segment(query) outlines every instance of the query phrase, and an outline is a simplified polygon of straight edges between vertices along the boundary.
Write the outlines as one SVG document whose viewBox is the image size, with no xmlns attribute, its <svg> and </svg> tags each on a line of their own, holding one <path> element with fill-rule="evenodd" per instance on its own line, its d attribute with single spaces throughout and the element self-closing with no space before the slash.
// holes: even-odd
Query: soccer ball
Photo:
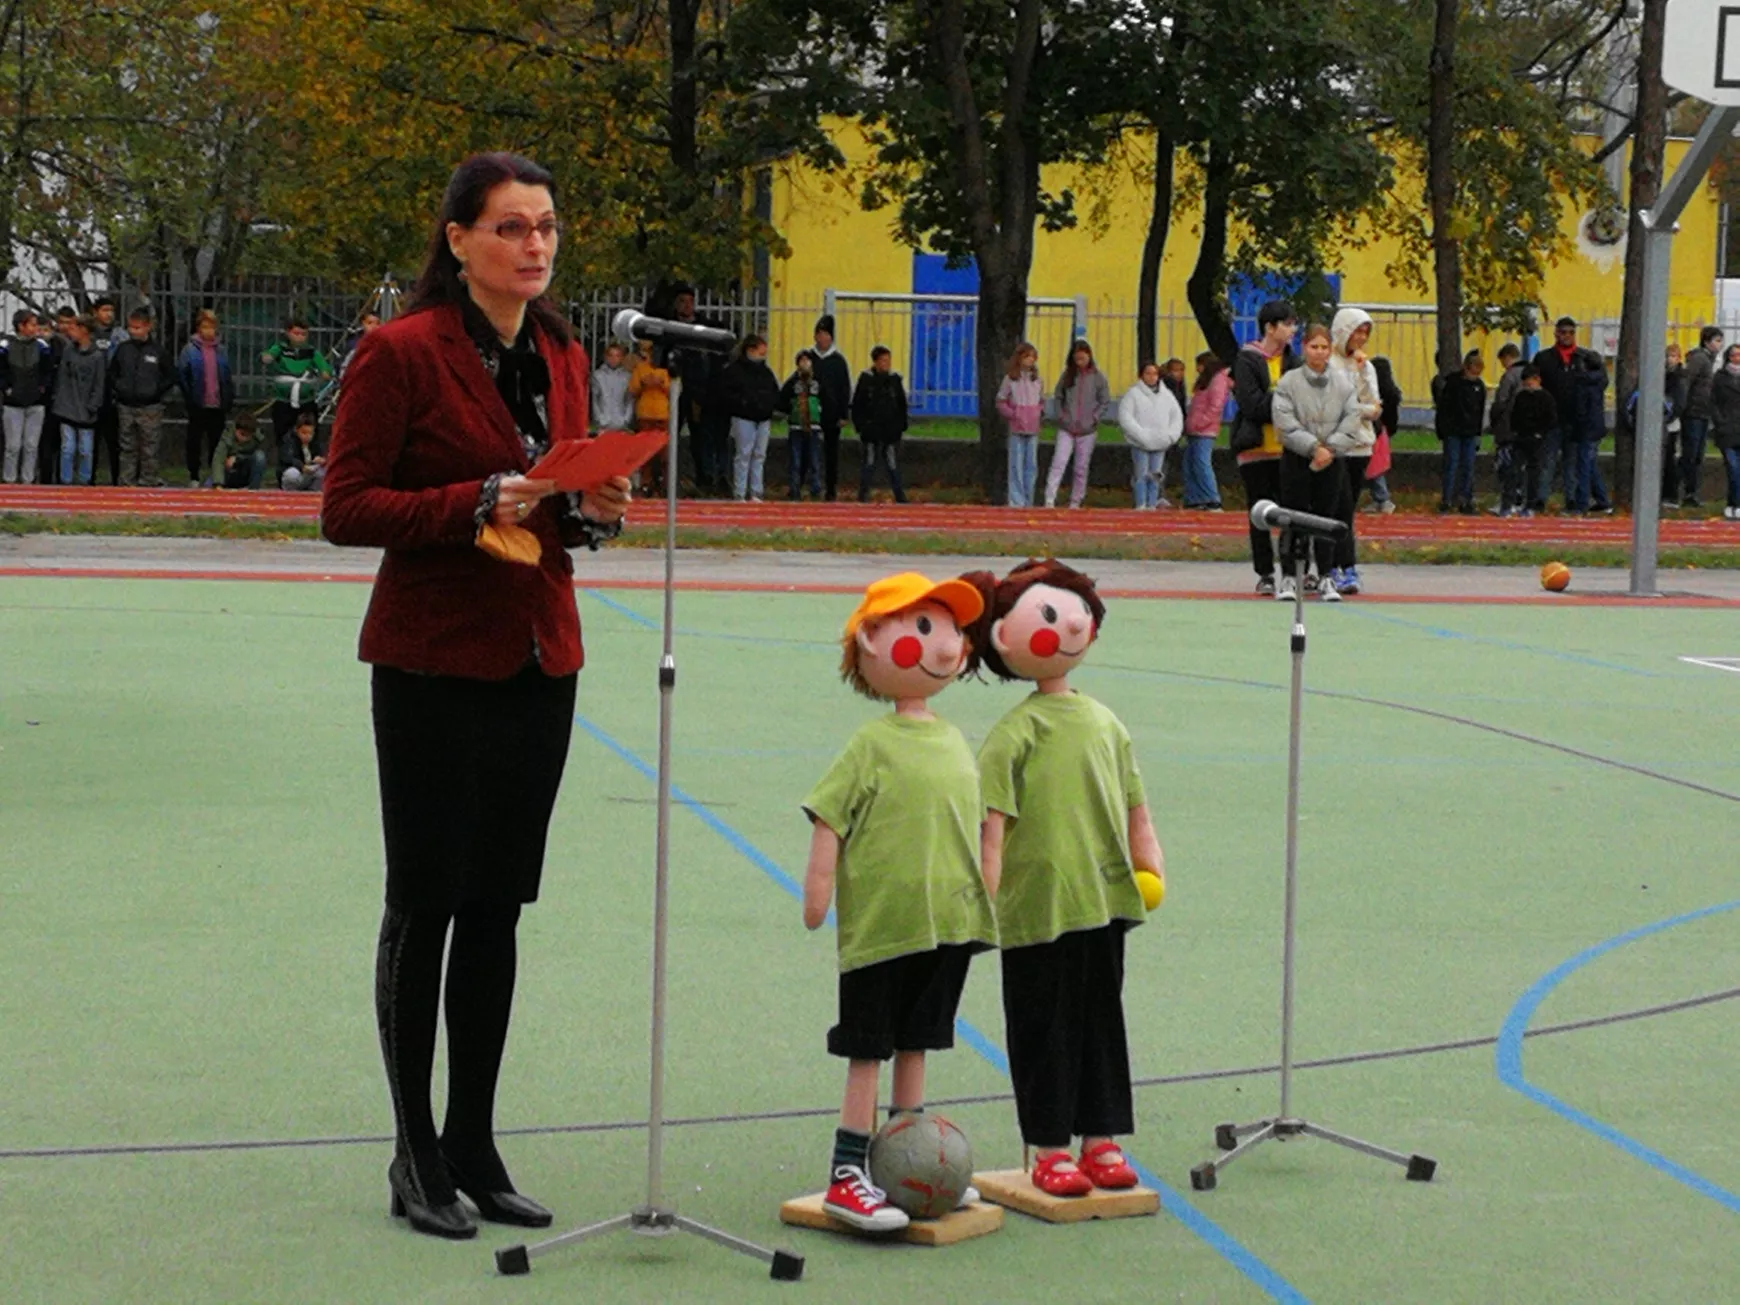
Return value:
<svg viewBox="0 0 1740 1305">
<path fill-rule="evenodd" d="M 956 1209 L 973 1176 L 973 1166 L 969 1143 L 964 1133 L 954 1123 L 935 1113 L 897 1114 L 877 1133 L 868 1150 L 871 1181 L 886 1192 L 888 1201 L 914 1218 L 936 1219 Z"/>
</svg>

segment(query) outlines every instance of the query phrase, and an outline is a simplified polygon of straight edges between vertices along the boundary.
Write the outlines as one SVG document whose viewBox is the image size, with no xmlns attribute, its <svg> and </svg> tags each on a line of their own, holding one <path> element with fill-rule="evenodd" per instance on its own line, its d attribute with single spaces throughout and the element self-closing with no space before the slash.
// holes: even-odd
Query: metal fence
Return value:
<svg viewBox="0 0 1740 1305">
<path fill-rule="evenodd" d="M 918 416 L 972 418 L 977 413 L 976 302 L 972 296 L 891 294 L 841 288 L 825 291 L 820 302 L 770 303 L 765 291 L 697 295 L 697 313 L 741 335 L 753 332 L 769 339 L 771 365 L 783 378 L 798 351 L 811 345 L 816 318 L 827 310 L 836 317 L 836 342 L 855 370 L 867 367 L 872 346 L 886 345 L 907 382 L 912 409 Z M 241 400 L 255 404 L 270 397 L 271 377 L 261 357 L 293 315 L 308 323 L 315 347 L 335 353 L 355 331 L 362 311 L 383 289 L 315 280 L 256 276 L 211 289 L 122 286 L 109 291 L 124 312 L 135 304 L 148 303 L 158 320 L 160 338 L 179 343 L 187 338 L 195 311 L 207 307 L 217 313 Z M 1089 339 L 1116 395 L 1131 381 L 1136 363 L 1137 314 L 1127 299 L 1033 299 L 1025 335 L 1039 350 L 1041 373 L 1048 381 L 1061 370 L 1072 340 Z M 1409 408 L 1428 409 L 1436 346 L 1435 319 L 1430 305 L 1362 304 L 1375 321 L 1369 352 L 1389 357 Z M 668 310 L 670 306 L 644 287 L 600 287 L 568 302 L 566 309 L 583 344 L 596 356 L 609 339 L 611 322 L 621 309 Z M 1184 358 L 1188 375 L 1206 342 L 1186 304 L 1164 303 L 1156 318 L 1156 359 Z M 1583 324 L 1582 341 L 1610 356 L 1617 348 L 1617 308 L 1555 305 L 1541 311 L 1543 324 L 1566 312 Z M 6 286 L 0 289 L 0 310 L 7 330 L 14 310 L 24 307 L 45 315 L 69 300 L 64 286 Z M 1677 311 L 1669 327 L 1670 338 L 1689 350 L 1706 321 L 1689 311 Z M 1515 335 L 1474 331 L 1465 338 L 1465 348 L 1479 348 L 1489 359 L 1489 380 L 1499 345 Z M 1740 313 L 1734 322 L 1718 322 L 1733 339 L 1740 330 Z"/>
</svg>

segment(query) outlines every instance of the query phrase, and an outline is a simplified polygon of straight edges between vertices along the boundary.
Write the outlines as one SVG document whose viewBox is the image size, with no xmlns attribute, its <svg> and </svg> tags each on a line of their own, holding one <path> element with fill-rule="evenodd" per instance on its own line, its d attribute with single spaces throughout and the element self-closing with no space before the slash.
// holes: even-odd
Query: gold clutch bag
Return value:
<svg viewBox="0 0 1740 1305">
<path fill-rule="evenodd" d="M 541 558 L 541 543 L 535 534 L 517 525 L 499 526 L 487 522 L 479 531 L 475 541 L 477 546 L 491 556 L 501 561 L 536 566 Z"/>
</svg>

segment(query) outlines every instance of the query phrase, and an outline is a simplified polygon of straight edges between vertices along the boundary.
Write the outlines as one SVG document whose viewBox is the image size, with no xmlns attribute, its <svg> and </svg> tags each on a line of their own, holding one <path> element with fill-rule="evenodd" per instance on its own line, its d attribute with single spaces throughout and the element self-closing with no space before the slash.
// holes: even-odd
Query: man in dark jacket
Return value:
<svg viewBox="0 0 1740 1305">
<path fill-rule="evenodd" d="M 1686 359 L 1684 371 L 1685 396 L 1681 420 L 1678 455 L 1678 483 L 1673 494 L 1663 496 L 1675 500 L 1675 507 L 1700 507 L 1701 471 L 1711 418 L 1711 385 L 1715 371 L 1719 368 L 1724 336 L 1719 327 L 1706 326 L 1700 334 L 1700 343 Z M 1664 443 L 1664 462 L 1672 461 L 1674 455 Z"/>
<path fill-rule="evenodd" d="M 906 500 L 898 466 L 898 445 L 908 426 L 908 406 L 902 378 L 892 370 L 890 349 L 879 345 L 872 349 L 872 369 L 860 375 L 850 403 L 850 415 L 862 443 L 863 455 L 858 496 L 860 502 L 868 502 L 877 463 L 886 465 L 895 501 L 903 504 Z"/>
<path fill-rule="evenodd" d="M 5 483 L 35 483 L 38 470 L 38 449 L 47 403 L 52 389 L 54 360 L 48 344 L 39 338 L 37 317 L 27 309 L 14 313 L 13 334 L 0 343 L 0 387 L 4 393 L 3 418 L 4 437 L 3 478 Z"/>
<path fill-rule="evenodd" d="M 1272 390 L 1282 375 L 1300 365 L 1300 359 L 1289 347 L 1297 328 L 1297 316 L 1290 302 L 1275 299 L 1261 306 L 1257 319 L 1260 337 L 1240 349 L 1233 362 L 1233 394 L 1238 410 L 1230 433 L 1230 446 L 1235 457 L 1248 504 L 1280 500 L 1281 443 L 1272 423 Z M 1283 576 L 1278 591 L 1273 543 L 1269 530 L 1251 526 L 1249 536 L 1253 566 L 1258 576 L 1258 596 L 1290 597 L 1292 578 Z"/>
<path fill-rule="evenodd" d="M 167 350 L 150 338 L 152 319 L 148 309 L 135 308 L 127 318 L 127 337 L 114 346 L 108 372 L 109 392 L 117 413 L 120 458 L 119 485 L 154 487 L 163 485 L 156 468 L 166 396 L 178 385 L 177 375 Z"/>
<path fill-rule="evenodd" d="M 1595 449 L 1606 430 L 1602 399 L 1606 386 L 1606 371 L 1598 354 L 1577 344 L 1577 322 L 1568 316 L 1555 322 L 1554 345 L 1538 352 L 1533 361 L 1540 373 L 1542 386 L 1554 398 L 1559 414 L 1558 430 L 1547 438 L 1541 456 L 1544 484 L 1539 496 L 1543 503 L 1555 479 L 1555 472 L 1562 464 L 1565 508 L 1569 512 L 1580 498 L 1587 506 L 1590 489 L 1600 480 L 1597 467 L 1588 484 L 1580 484 L 1584 467 L 1595 468 Z M 1600 510 L 1608 510 L 1604 484 L 1593 495 Z M 1585 442 L 1590 446 L 1586 455 L 1581 447 Z M 1594 402 L 1590 402 L 1590 389 L 1594 389 Z M 1599 388 L 1593 388 L 1599 373 Z"/>
<path fill-rule="evenodd" d="M 853 387 L 849 363 L 835 346 L 835 317 L 825 314 L 817 320 L 814 333 L 814 347 L 807 351 L 812 359 L 812 369 L 821 387 L 822 395 L 822 432 L 825 499 L 834 501 L 837 493 L 840 434 L 842 423 L 852 418 Z"/>
<path fill-rule="evenodd" d="M 731 419 L 718 388 L 725 367 L 722 357 L 709 351 L 662 345 L 655 353 L 655 361 L 681 383 L 681 400 L 677 415 L 679 439 L 686 428 L 689 435 L 698 491 L 702 493 L 727 493 L 732 483 Z M 681 282 L 672 288 L 669 313 L 673 319 L 689 324 L 728 330 L 726 323 L 698 314 L 694 287 Z M 649 303 L 649 315 L 664 316 L 663 303 Z"/>
</svg>

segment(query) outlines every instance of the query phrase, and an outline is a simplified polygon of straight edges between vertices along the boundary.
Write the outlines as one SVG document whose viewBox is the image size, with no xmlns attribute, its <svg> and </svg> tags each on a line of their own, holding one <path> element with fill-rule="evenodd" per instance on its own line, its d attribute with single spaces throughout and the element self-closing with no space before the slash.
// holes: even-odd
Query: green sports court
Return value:
<svg viewBox="0 0 1740 1305">
<path fill-rule="evenodd" d="M 823 1050 L 836 996 L 831 937 L 804 932 L 797 897 L 809 835 L 797 803 L 872 704 L 853 698 L 835 676 L 845 594 L 712 591 L 679 594 L 666 1192 L 684 1213 L 808 1258 L 797 1285 L 694 1238 L 610 1238 L 539 1260 L 529 1278 L 497 1278 L 489 1252 L 525 1238 L 489 1224 L 475 1243 L 437 1244 L 387 1217 L 391 1122 L 370 1003 L 382 866 L 366 670 L 354 660 L 365 583 L 10 576 L 0 592 L 0 1302 L 37 1302 L 1242 1301 L 1711 1301 L 1738 1298 L 1740 1012 L 1740 659 L 1734 607 L 1356 601 L 1309 611 L 1296 1054 L 1295 1109 L 1323 1124 L 1439 1160 L 1435 1182 L 1407 1183 L 1396 1168 L 1309 1140 L 1264 1147 L 1197 1194 L 1188 1170 L 1213 1154 L 1213 1125 L 1271 1114 L 1276 1107 L 1288 610 L 1270 602 L 1113 598 L 1101 642 L 1071 682 L 1114 708 L 1133 734 L 1168 863 L 1167 902 L 1129 941 L 1128 1011 L 1138 1092 L 1133 1158 L 1165 1186 L 1160 1217 L 1067 1227 L 1010 1216 L 997 1235 L 941 1249 L 878 1245 L 778 1225 L 778 1204 L 821 1185 L 843 1071 Z M 524 916 L 516 1013 L 500 1092 L 503 1153 L 523 1187 L 556 1210 L 558 1230 L 624 1211 L 644 1195 L 659 595 L 644 589 L 582 591 L 588 664 L 540 902 Z M 994 956 L 969 979 L 957 1048 L 931 1060 L 929 1092 L 970 1135 L 981 1168 L 1019 1164 Z M 935 703 L 975 744 L 1021 692 L 1012 685 L 960 683 Z"/>
</svg>

